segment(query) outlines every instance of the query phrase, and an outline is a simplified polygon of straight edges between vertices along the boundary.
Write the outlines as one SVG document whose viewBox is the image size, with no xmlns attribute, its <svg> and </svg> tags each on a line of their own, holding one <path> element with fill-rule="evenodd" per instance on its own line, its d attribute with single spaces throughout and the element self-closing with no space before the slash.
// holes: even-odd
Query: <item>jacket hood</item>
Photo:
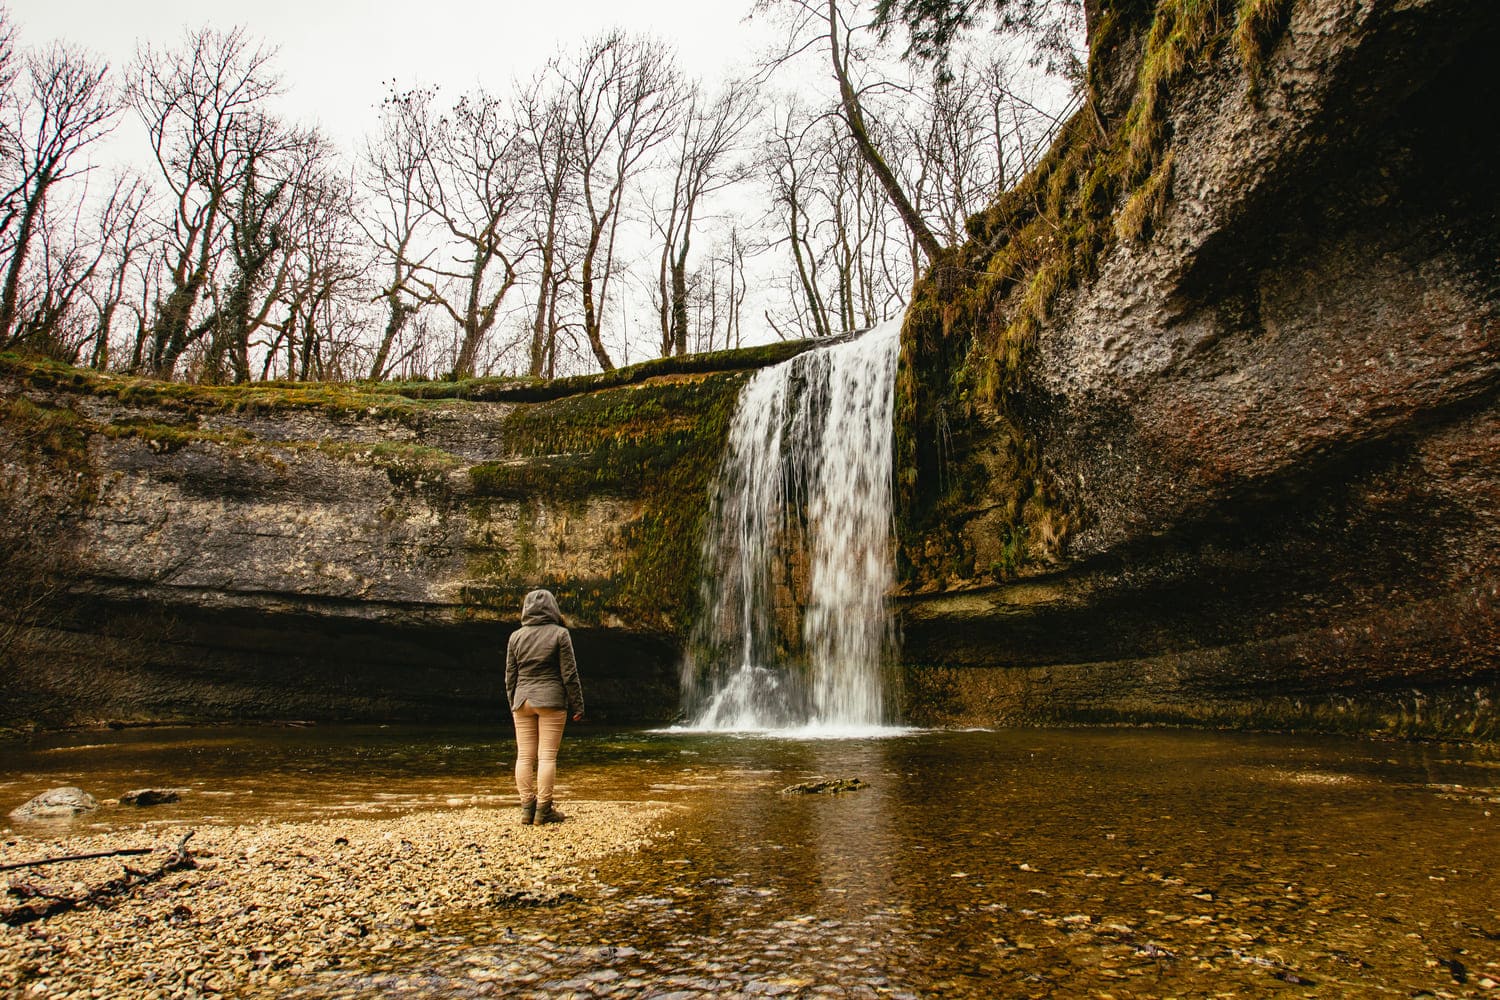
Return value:
<svg viewBox="0 0 1500 1000">
<path fill-rule="evenodd" d="M 521 625 L 557 624 L 563 625 L 562 615 L 553 594 L 545 588 L 529 591 L 524 600 L 521 619 Z"/>
</svg>

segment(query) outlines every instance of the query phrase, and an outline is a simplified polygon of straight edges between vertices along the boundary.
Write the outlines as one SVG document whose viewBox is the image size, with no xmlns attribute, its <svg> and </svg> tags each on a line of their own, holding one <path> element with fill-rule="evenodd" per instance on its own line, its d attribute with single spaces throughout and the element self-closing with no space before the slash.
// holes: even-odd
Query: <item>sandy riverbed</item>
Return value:
<svg viewBox="0 0 1500 1000">
<path fill-rule="evenodd" d="M 568 822 L 542 827 L 518 826 L 515 809 L 468 809 L 422 812 L 384 819 L 339 819 L 246 826 L 198 826 L 189 846 L 197 866 L 139 888 L 113 906 L 82 908 L 18 927 L 0 924 L 0 993 L 11 997 L 151 997 L 276 995 L 318 970 L 356 965 L 364 958 L 398 947 L 446 916 L 468 909 L 546 905 L 591 893 L 593 862 L 608 855 L 634 851 L 659 833 L 657 823 L 670 807 L 659 803 L 568 802 Z M 155 854 L 14 870 L 0 875 L 9 886 L 27 885 L 56 895 L 75 896 L 122 874 L 122 865 L 154 871 L 168 856 L 188 828 L 155 827 L 86 837 L 8 834 L 0 845 L 0 865 L 46 857 L 150 846 Z M 9 893 L 0 905 L 9 909 L 20 902 Z"/>
</svg>

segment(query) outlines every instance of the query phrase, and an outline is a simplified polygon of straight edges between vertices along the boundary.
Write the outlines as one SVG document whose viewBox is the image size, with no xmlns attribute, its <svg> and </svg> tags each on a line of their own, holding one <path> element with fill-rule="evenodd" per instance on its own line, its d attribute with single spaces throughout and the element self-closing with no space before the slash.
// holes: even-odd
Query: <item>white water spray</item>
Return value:
<svg viewBox="0 0 1500 1000">
<path fill-rule="evenodd" d="M 891 320 L 854 340 L 815 350 L 756 374 L 741 392 L 715 489 L 704 543 L 702 612 L 683 671 L 684 696 L 695 728 L 741 730 L 803 729 L 832 733 L 889 724 L 888 679 L 895 655 L 895 634 L 884 602 L 894 580 L 892 541 L 892 412 L 900 322 Z"/>
</svg>

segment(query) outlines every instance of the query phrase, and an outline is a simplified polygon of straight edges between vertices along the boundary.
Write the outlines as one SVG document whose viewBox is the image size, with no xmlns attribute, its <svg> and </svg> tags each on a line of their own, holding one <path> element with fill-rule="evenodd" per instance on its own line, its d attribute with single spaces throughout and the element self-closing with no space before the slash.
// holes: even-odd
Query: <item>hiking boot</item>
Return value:
<svg viewBox="0 0 1500 1000">
<path fill-rule="evenodd" d="M 539 825 L 562 822 L 566 817 L 555 809 L 551 802 L 538 802 L 535 811 L 534 824 Z"/>
<path fill-rule="evenodd" d="M 535 800 L 531 800 L 521 804 L 520 811 L 521 816 L 520 821 L 520 825 L 529 825 L 533 824 L 535 814 L 537 810 L 537 804 Z"/>
</svg>

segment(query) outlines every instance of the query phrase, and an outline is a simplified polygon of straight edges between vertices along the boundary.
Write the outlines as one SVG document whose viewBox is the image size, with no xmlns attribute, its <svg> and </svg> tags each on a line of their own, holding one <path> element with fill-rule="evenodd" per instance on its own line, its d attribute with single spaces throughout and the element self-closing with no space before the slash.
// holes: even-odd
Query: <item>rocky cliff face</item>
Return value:
<svg viewBox="0 0 1500 1000">
<path fill-rule="evenodd" d="M 1134 29 L 1096 44 L 1112 57 L 1116 76 L 1094 81 L 1103 106 L 1123 73 L 1138 84 L 1098 122 L 1079 120 L 1033 188 L 1032 207 L 1014 201 L 978 223 L 962 264 L 1012 267 L 1012 280 L 990 287 L 939 272 L 908 325 L 909 359 L 935 373 L 909 387 L 910 464 L 921 475 L 907 488 L 905 631 L 913 714 L 921 721 L 1010 722 L 1115 721 L 1271 725 L 1493 738 L 1500 726 L 1500 203 L 1492 168 L 1497 142 L 1489 112 L 1500 88 L 1485 55 L 1500 38 L 1500 9 L 1468 2 L 1299 2 L 1227 5 L 1195 24 L 1181 3 L 1135 13 Z M 1038 220 L 1080 235 L 1012 263 Z M 935 449 L 939 420 L 953 430 L 947 451 Z M 1254 7 L 1266 8 L 1262 25 L 1244 23 Z"/>
<path fill-rule="evenodd" d="M 1500 7 L 1470 0 L 1090 0 L 1092 98 L 1033 176 L 969 225 L 971 237 L 920 286 L 905 327 L 897 430 L 907 717 L 916 723 L 1168 723 L 1288 727 L 1492 739 L 1500 733 L 1500 204 L 1494 177 Z M 1 568 L 11 607 L 36 609 L 26 630 L 0 629 L 2 724 L 224 718 L 496 718 L 500 708 L 498 655 L 526 588 L 551 584 L 572 617 L 594 715 L 618 721 L 668 718 L 676 709 L 676 660 L 695 595 L 699 521 L 743 368 L 761 359 L 722 359 L 578 384 L 200 389 L 97 377 L 12 360 L 0 366 Z"/>
<path fill-rule="evenodd" d="M 680 362 L 568 384 L 423 384 L 365 389 L 330 386 L 191 387 L 89 374 L 13 359 L 0 363 L 0 456 L 3 460 L 11 606 L 35 605 L 26 628 L 0 634 L 2 725 L 233 719 L 502 718 L 502 650 L 527 588 L 550 586 L 568 611 L 596 720 L 670 719 L 676 709 L 677 653 L 696 590 L 697 543 L 705 496 L 745 369 L 796 349 L 783 345 L 763 351 Z"/>
</svg>

